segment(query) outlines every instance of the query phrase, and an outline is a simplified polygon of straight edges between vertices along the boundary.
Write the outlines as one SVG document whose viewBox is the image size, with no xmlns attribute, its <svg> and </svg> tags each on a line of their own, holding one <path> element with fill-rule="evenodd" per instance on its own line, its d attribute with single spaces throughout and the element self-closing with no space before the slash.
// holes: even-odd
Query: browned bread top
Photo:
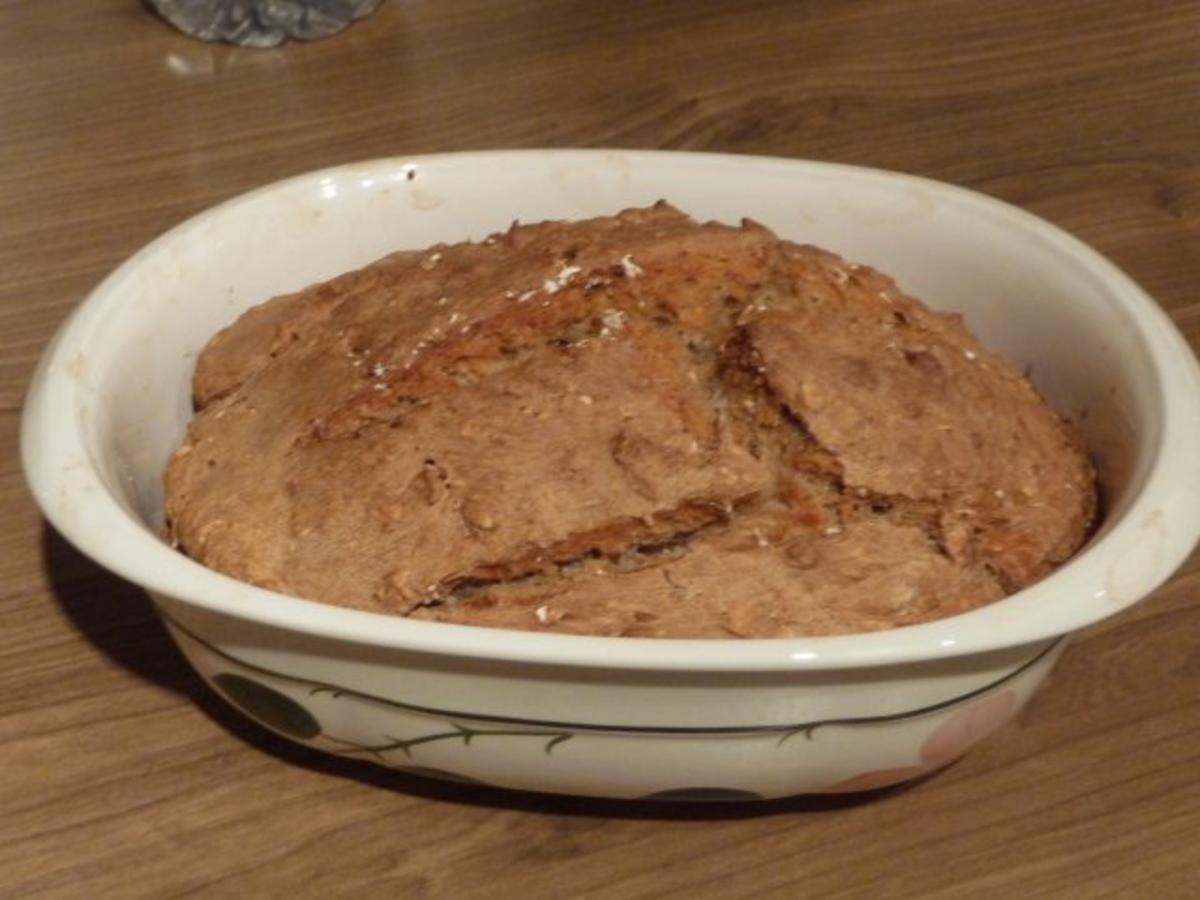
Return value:
<svg viewBox="0 0 1200 900">
<path fill-rule="evenodd" d="M 443 621 L 593 634 L 710 637 L 847 633 L 915 623 L 980 606 L 1043 576 L 1081 545 L 1094 511 L 1093 472 L 1076 438 L 1016 372 L 974 340 L 957 317 L 931 312 L 882 275 L 819 250 L 783 242 L 761 226 L 700 225 L 661 203 L 606 219 L 520 226 L 485 240 L 404 253 L 255 308 L 214 338 L 199 359 L 195 384 L 198 413 L 167 471 L 167 510 L 173 539 L 189 556 L 238 578 L 314 600 Z"/>
</svg>

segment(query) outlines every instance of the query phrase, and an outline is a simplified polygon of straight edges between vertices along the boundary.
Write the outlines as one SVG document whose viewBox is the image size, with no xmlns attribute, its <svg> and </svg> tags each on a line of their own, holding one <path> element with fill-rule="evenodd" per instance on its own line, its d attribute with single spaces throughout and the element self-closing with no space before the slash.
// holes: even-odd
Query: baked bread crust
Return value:
<svg viewBox="0 0 1200 900">
<path fill-rule="evenodd" d="M 485 240 L 402 253 L 252 309 L 213 339 L 199 358 L 195 380 L 196 416 L 166 472 L 170 536 L 190 557 L 235 577 L 312 600 L 439 621 L 585 634 L 672 637 L 763 637 L 860 632 L 928 621 L 986 604 L 1043 576 L 1081 546 L 1095 511 L 1094 473 L 1077 438 L 1022 377 L 971 337 L 958 316 L 931 312 L 883 275 L 818 249 L 784 242 L 760 225 L 699 224 L 663 203 L 606 218 L 519 226 Z"/>
</svg>

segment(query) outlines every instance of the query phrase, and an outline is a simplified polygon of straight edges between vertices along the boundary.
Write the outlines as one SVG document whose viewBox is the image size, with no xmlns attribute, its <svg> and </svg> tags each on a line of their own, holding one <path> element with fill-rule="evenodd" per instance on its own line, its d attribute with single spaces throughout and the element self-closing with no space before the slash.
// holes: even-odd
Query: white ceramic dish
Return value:
<svg viewBox="0 0 1200 900">
<path fill-rule="evenodd" d="M 950 761 L 1013 715 L 1049 671 L 1066 635 L 1147 596 L 1182 561 L 1200 533 L 1200 373 L 1190 349 L 1153 302 L 1117 269 L 1078 241 L 1030 214 L 971 192 L 909 176 L 830 164 L 745 157 L 642 152 L 526 151 L 383 160 L 303 175 L 236 198 L 175 228 L 118 268 L 77 310 L 48 347 L 29 392 L 21 448 L 28 478 L 48 519 L 81 550 L 153 594 L 173 636 L 201 675 L 240 710 L 282 733 L 315 747 L 407 769 L 508 787 L 618 797 L 742 798 L 861 788 L 902 780 Z M 189 420 L 191 365 L 210 335 L 252 304 L 370 261 L 390 250 L 487 235 L 512 222 L 606 214 L 664 197 L 699 218 L 755 218 L 793 239 L 818 244 L 886 271 L 932 306 L 958 308 L 985 342 L 1031 371 L 1039 388 L 1062 413 L 1078 414 L 1101 471 L 1108 511 L 1096 536 L 1072 562 L 1029 590 L 967 615 L 889 632 L 815 639 L 672 641 L 546 635 L 417 622 L 305 602 L 240 583 L 179 556 L 161 541 L 161 470 Z"/>
</svg>

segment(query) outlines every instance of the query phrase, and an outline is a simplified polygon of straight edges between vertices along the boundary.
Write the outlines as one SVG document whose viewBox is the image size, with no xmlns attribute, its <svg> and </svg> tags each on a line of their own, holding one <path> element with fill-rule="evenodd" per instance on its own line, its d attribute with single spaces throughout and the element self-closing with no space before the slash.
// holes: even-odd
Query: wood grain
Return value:
<svg viewBox="0 0 1200 900">
<path fill-rule="evenodd" d="M 1149 601 L 1076 637 L 1046 689 L 1010 728 L 947 771 L 903 789 L 861 797 L 710 807 L 646 806 L 516 794 L 424 782 L 294 748 L 234 716 L 203 688 L 170 644 L 143 593 L 84 560 L 43 524 L 24 489 L 16 456 L 20 405 L 36 357 L 70 309 L 117 263 L 171 224 L 245 189 L 311 168 L 368 157 L 469 148 L 571 145 L 680 148 L 829 159 L 900 169 L 963 184 L 1019 204 L 1062 225 L 1112 257 L 1157 298 L 1196 347 L 1200 338 L 1200 3 L 1105 0 L 967 2 L 963 0 L 593 3 L 576 0 L 388 0 L 376 14 L 333 40 L 261 51 L 206 45 L 176 34 L 134 0 L 0 0 L 0 611 L 0 897 L 315 897 L 1192 897 L 1200 884 L 1200 562 L 1196 557 Z"/>
</svg>

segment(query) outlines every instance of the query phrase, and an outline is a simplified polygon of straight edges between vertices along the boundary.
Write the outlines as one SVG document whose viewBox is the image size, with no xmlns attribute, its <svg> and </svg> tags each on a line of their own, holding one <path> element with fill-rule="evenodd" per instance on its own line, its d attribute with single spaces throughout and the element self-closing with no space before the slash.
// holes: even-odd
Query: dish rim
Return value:
<svg viewBox="0 0 1200 900">
<path fill-rule="evenodd" d="M 906 173 L 826 161 L 676 151 L 599 149 L 474 151 L 390 157 L 338 165 L 296 175 L 247 191 L 186 219 L 137 251 L 96 286 L 61 326 L 44 351 L 30 385 L 22 418 L 21 454 L 26 476 L 44 515 L 69 542 L 109 570 L 153 592 L 212 612 L 330 639 L 417 652 L 561 666 L 637 670 L 749 671 L 853 668 L 935 660 L 1036 642 L 1089 625 L 1138 601 L 1171 576 L 1200 535 L 1200 409 L 1200 369 L 1191 350 L 1159 305 L 1110 261 L 1072 235 L 1025 210 L 973 190 Z M 852 635 L 758 639 L 674 639 L 564 635 L 419 621 L 384 613 L 365 612 L 293 597 L 244 583 L 203 566 L 171 548 L 114 497 L 97 474 L 81 419 L 79 380 L 69 377 L 69 361 L 86 347 L 91 330 L 119 300 L 122 285 L 147 260 L 214 219 L 278 193 L 327 179 L 358 178 L 364 170 L 406 171 L 416 166 L 591 163 L 615 154 L 633 163 L 738 167 L 764 167 L 841 178 L 881 180 L 896 188 L 919 187 L 981 215 L 1004 218 L 1092 274 L 1137 328 L 1155 378 L 1163 428 L 1150 452 L 1146 477 L 1122 517 L 1063 566 L 1036 584 L 985 607 L 920 625 Z M 1133 553 L 1138 567 L 1120 592 L 1110 590 L 1111 565 Z M 54 498 L 71 497 L 75 512 L 68 516 Z M 1169 541 L 1162 522 L 1183 535 Z M 1155 542 L 1152 553 L 1138 550 L 1146 540 Z M 73 410 L 69 418 L 53 414 L 64 407 Z"/>
</svg>

